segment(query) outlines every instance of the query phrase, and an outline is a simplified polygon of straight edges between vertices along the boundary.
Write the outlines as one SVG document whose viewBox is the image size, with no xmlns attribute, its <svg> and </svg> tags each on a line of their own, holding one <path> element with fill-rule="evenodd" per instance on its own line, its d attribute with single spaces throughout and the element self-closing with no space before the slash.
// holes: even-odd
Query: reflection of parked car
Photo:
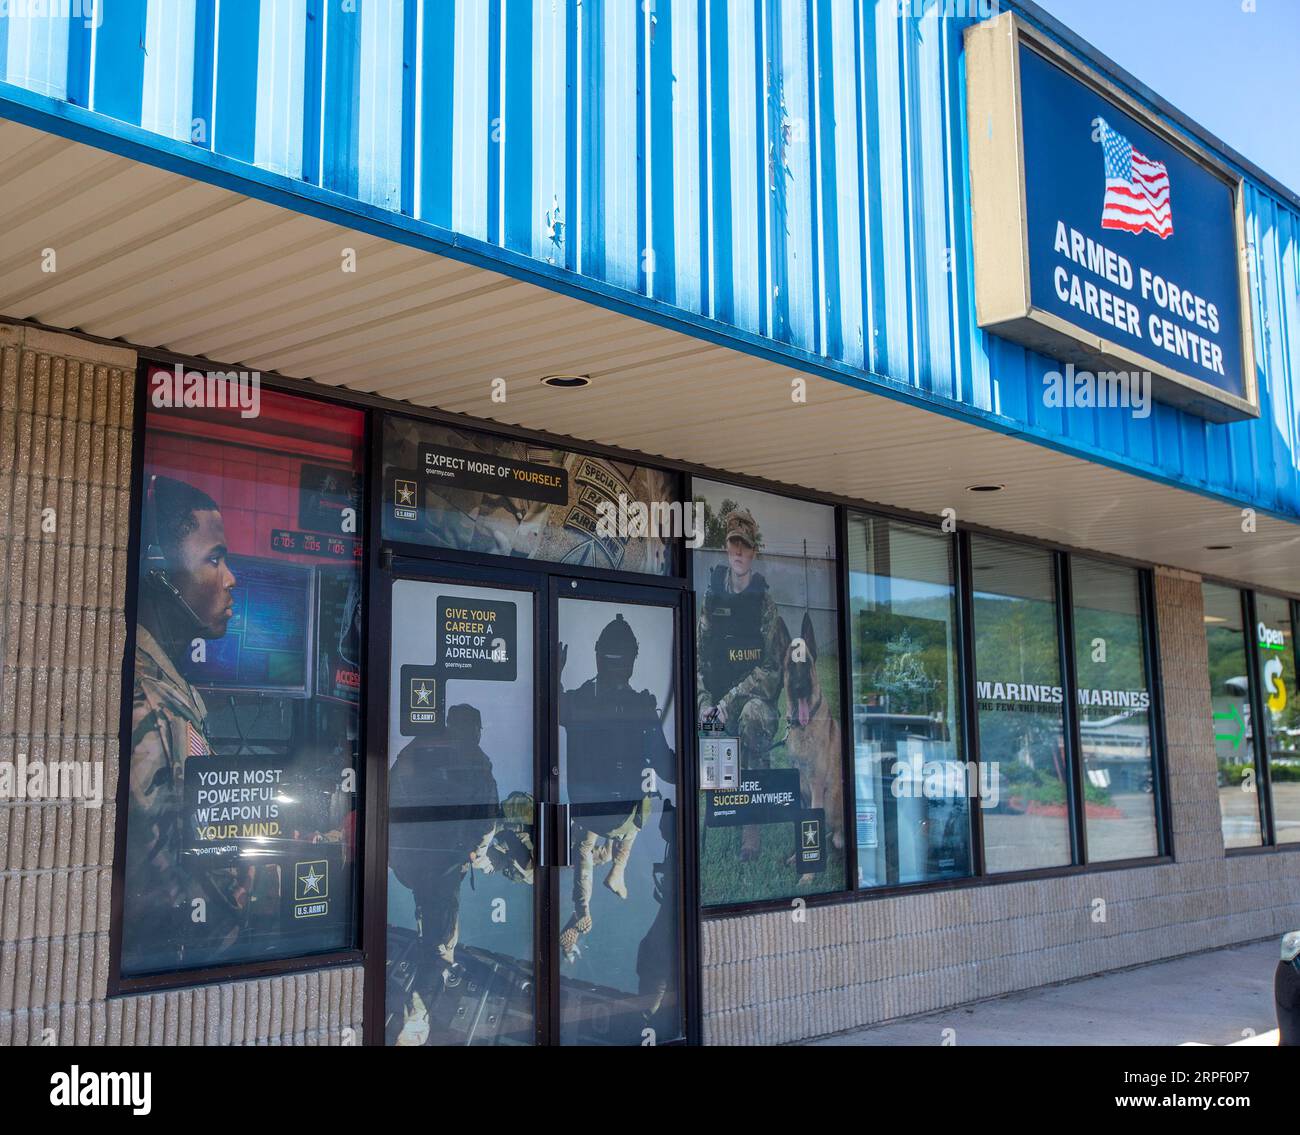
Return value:
<svg viewBox="0 0 1300 1135">
<path fill-rule="evenodd" d="M 1281 956 L 1275 976 L 1275 998 L 1279 1032 L 1279 1044 L 1285 1046 L 1300 1046 L 1300 931 L 1293 931 L 1283 936 Z"/>
</svg>

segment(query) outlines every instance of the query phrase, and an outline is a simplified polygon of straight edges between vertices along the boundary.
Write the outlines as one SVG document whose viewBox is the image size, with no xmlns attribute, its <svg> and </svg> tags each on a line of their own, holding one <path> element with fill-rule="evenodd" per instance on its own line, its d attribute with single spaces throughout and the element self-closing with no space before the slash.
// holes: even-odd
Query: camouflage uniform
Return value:
<svg viewBox="0 0 1300 1135">
<path fill-rule="evenodd" d="M 577 859 L 573 891 L 574 915 L 559 940 L 564 953 L 572 958 L 579 935 L 591 929 L 590 907 L 594 869 L 598 863 L 612 863 L 605 883 L 618 897 L 627 898 L 623 874 L 636 838 L 652 811 L 652 797 L 643 790 L 643 777 L 646 770 L 671 783 L 675 777 L 673 752 L 664 736 L 656 699 L 649 690 L 636 691 L 629 686 L 600 689 L 594 677 L 577 689 L 561 693 L 560 722 L 566 728 L 567 778 L 575 831 L 581 833 L 576 843 Z"/>
<path fill-rule="evenodd" d="M 782 687 L 782 649 L 779 614 L 762 573 L 751 570 L 749 585 L 739 593 L 730 588 L 730 564 L 724 563 L 713 567 L 698 624 L 697 721 L 705 730 L 711 726 L 700 719 L 708 706 L 720 707 L 725 713 L 725 723 L 712 722 L 712 730 L 738 737 L 741 773 L 771 768 L 770 748 L 778 727 L 777 703 Z M 735 510 L 723 518 L 728 541 L 734 537 L 757 550 L 760 540 L 757 524 L 748 510 Z M 757 855 L 761 838 L 756 825 L 745 825 L 742 830 L 741 859 L 748 860 Z"/>
<path fill-rule="evenodd" d="M 127 839 L 123 966 L 134 971 L 213 962 L 235 944 L 245 924 L 255 878 L 253 867 L 197 867 L 186 863 L 185 771 L 189 757 L 210 755 L 212 749 L 206 729 L 207 710 L 200 693 L 184 678 L 151 631 L 142 625 L 137 628 Z M 194 898 L 205 899 L 205 922 L 196 923 L 191 918 Z"/>
<path fill-rule="evenodd" d="M 777 702 L 781 692 L 781 658 L 778 611 L 762 575 L 754 572 L 747 590 L 738 594 L 728 589 L 729 568 L 725 564 L 714 567 L 698 621 L 697 721 L 708 706 L 721 706 L 727 717 L 721 731 L 738 736 L 742 770 L 770 768 L 770 747 L 778 726 Z"/>
</svg>

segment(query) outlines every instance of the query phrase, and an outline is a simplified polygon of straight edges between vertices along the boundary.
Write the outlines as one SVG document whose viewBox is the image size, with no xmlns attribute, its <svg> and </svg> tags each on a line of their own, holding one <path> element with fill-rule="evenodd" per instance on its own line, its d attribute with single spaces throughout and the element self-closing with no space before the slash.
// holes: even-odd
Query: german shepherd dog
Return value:
<svg viewBox="0 0 1300 1135">
<path fill-rule="evenodd" d="M 840 727 L 823 696 L 817 665 L 818 654 L 812 621 L 805 611 L 801 628 L 801 642 L 792 639 L 783 618 L 779 618 L 777 632 L 782 662 L 782 679 L 787 709 L 786 752 L 799 772 L 803 806 L 813 809 L 824 809 L 827 829 L 834 847 L 841 850 L 844 846 L 843 785 L 841 766 L 843 758 Z"/>
</svg>

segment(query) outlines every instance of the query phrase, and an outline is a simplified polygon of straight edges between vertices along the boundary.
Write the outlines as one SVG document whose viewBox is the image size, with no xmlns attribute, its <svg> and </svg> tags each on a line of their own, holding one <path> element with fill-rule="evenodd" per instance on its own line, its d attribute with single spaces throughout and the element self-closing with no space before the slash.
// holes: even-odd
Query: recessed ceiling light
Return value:
<svg viewBox="0 0 1300 1135">
<path fill-rule="evenodd" d="M 970 485 L 966 487 L 966 491 L 982 493 L 990 493 L 1004 490 L 1006 486 L 1003 484 L 989 483 L 991 484 L 982 484 Z"/>
<path fill-rule="evenodd" d="M 574 374 L 556 374 L 545 376 L 541 379 L 543 384 L 557 388 L 575 388 L 587 386 L 591 381 L 590 376 Z"/>
<path fill-rule="evenodd" d="M 1230 545 L 1221 545 L 1209 545 L 1205 546 L 1205 550 L 1210 550 L 1214 551 L 1223 550 L 1229 550 L 1233 547 Z"/>
</svg>

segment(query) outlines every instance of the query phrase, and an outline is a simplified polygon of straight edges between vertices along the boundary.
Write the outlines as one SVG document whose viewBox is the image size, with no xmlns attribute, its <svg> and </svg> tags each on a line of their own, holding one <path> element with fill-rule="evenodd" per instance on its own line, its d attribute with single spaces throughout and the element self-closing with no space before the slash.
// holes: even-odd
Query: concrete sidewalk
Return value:
<svg viewBox="0 0 1300 1135">
<path fill-rule="evenodd" d="M 959 1046 L 1017 1046 L 1062 1045 L 1097 1046 L 1277 1044 L 1273 981 L 1279 954 L 1279 938 L 1264 940 L 997 998 L 808 1042 L 821 1045 L 941 1045 L 947 1030 L 956 1030 L 951 1039 Z"/>
</svg>

